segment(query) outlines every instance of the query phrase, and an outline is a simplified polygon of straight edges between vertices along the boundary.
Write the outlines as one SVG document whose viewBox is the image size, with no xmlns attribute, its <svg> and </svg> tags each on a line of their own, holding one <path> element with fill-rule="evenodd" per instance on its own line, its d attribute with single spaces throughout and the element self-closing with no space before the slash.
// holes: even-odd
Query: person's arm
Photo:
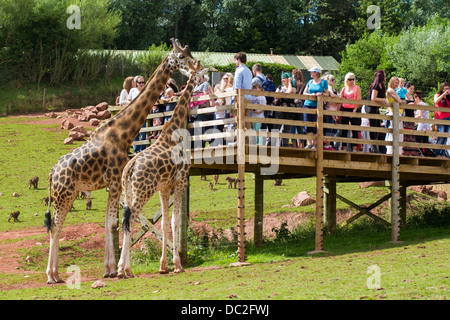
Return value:
<svg viewBox="0 0 450 320">
<path fill-rule="evenodd" d="M 386 106 L 387 104 L 387 102 L 385 98 L 378 98 L 378 91 L 375 89 L 373 89 L 372 92 L 371 101 L 377 102 L 381 102 L 382 104 Z"/>
<path fill-rule="evenodd" d="M 356 100 L 361 100 L 361 98 L 362 96 L 360 87 L 358 85 L 357 89 Z M 357 108 L 358 110 L 359 105 L 357 105 L 355 104 L 353 112 L 357 112 Z"/>
<path fill-rule="evenodd" d="M 398 102 L 400 104 L 404 104 L 407 102 L 405 101 L 400 99 L 400 98 L 397 93 L 394 89 L 390 89 L 389 91 L 388 89 L 388 95 Z"/>
<path fill-rule="evenodd" d="M 436 94 L 434 100 L 435 104 L 439 103 L 441 100 L 449 94 L 448 90 L 444 91 L 442 95 L 438 96 L 440 95 Z"/>
</svg>

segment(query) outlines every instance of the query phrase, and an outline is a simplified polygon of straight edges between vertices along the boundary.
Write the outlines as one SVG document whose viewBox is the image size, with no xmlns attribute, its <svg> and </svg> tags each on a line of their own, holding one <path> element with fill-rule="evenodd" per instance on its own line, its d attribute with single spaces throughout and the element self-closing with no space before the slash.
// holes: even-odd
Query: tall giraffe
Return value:
<svg viewBox="0 0 450 320">
<path fill-rule="evenodd" d="M 162 232 L 163 236 L 162 253 L 159 273 L 168 273 L 167 258 L 167 238 L 169 218 L 169 198 L 173 189 L 173 209 L 172 222 L 173 244 L 173 259 L 176 274 L 183 271 L 179 255 L 178 236 L 181 214 L 181 204 L 183 193 L 188 183 L 190 164 L 180 142 L 180 129 L 184 129 L 187 119 L 190 101 L 195 84 L 199 83 L 202 75 L 209 70 L 203 69 L 198 63 L 191 72 L 185 89 L 176 106 L 173 115 L 163 127 L 161 135 L 153 145 L 139 153 L 125 166 L 122 176 L 122 185 L 125 201 L 123 220 L 123 227 L 124 237 L 122 250 L 118 268 L 118 274 L 119 278 L 133 277 L 129 256 L 131 231 L 130 230 L 130 221 L 133 222 L 141 212 L 143 207 L 155 192 L 159 190 L 162 210 Z"/>
<path fill-rule="evenodd" d="M 105 227 L 105 272 L 104 277 L 117 277 L 114 247 L 114 231 L 117 227 L 117 215 L 119 198 L 121 193 L 121 181 L 122 171 L 129 159 L 128 154 L 130 147 L 155 103 L 165 88 L 166 84 L 174 70 L 179 69 L 189 70 L 189 66 L 201 64 L 191 56 L 188 46 L 181 48 L 178 40 L 172 39 L 173 49 L 164 60 L 146 84 L 141 93 L 125 108 L 114 117 L 102 123 L 94 132 L 86 143 L 64 156 L 60 158 L 49 174 L 49 192 L 51 196 L 53 190 L 54 215 L 52 219 L 50 211 L 50 204 L 46 213 L 44 223 L 50 235 L 49 259 L 47 268 L 48 284 L 63 283 L 58 274 L 58 248 L 59 238 L 65 218 L 75 199 L 78 191 L 90 191 L 108 187 L 109 189 Z"/>
</svg>

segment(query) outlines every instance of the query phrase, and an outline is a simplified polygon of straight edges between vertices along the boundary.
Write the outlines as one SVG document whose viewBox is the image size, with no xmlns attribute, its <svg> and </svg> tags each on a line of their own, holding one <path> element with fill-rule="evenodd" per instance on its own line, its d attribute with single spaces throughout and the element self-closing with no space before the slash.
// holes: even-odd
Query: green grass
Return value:
<svg viewBox="0 0 450 320">
<path fill-rule="evenodd" d="M 15 274 L 0 274 L 0 299 L 224 299 L 444 299 L 448 297 L 449 274 L 450 230 L 448 226 L 426 228 L 414 225 L 401 231 L 402 244 L 389 244 L 391 230 L 373 225 L 370 220 L 364 219 L 334 235 L 325 235 L 324 248 L 329 252 L 319 255 L 307 255 L 314 247 L 314 234 L 313 221 L 290 233 L 277 232 L 279 237 L 260 248 L 254 248 L 250 240 L 246 252 L 250 267 L 230 268 L 229 264 L 237 261 L 236 242 L 222 242 L 207 245 L 195 234 L 190 239 L 191 258 L 186 274 L 155 275 L 159 268 L 157 247 L 154 259 L 138 250 L 133 250 L 132 268 L 137 278 L 125 280 L 106 280 L 107 287 L 95 290 L 90 288 L 91 280 L 81 283 L 81 289 L 70 289 L 65 285 L 20 289 L 12 289 L 23 284 L 46 283 L 45 271 L 48 248 L 44 235 L 25 237 L 43 245 L 17 251 L 17 259 L 23 261 L 26 256 L 31 256 L 35 262 L 25 265 Z M 80 145 L 64 146 L 62 142 L 67 135 L 55 126 L 28 125 L 29 118 L 0 118 L 0 232 L 43 226 L 43 213 L 47 210 L 40 200 L 47 196 L 47 175 L 60 156 Z M 213 191 L 209 190 L 209 181 L 201 181 L 199 177 L 191 177 L 190 209 L 193 219 L 207 222 L 223 229 L 236 226 L 237 189 L 227 189 L 223 176 Z M 79 266 L 84 277 L 99 279 L 103 273 L 103 250 L 84 250 L 82 244 L 86 238 L 61 243 L 60 260 L 60 273 L 65 280 L 71 275 L 64 273 L 71 264 Z M 284 207 L 298 192 L 306 190 L 315 197 L 315 179 L 284 180 L 282 187 L 273 187 L 271 181 L 265 181 L 265 214 L 276 212 L 309 212 L 312 217 L 315 207 L 291 208 Z M 68 215 L 65 224 L 92 223 L 104 224 L 107 194 L 104 189 L 93 193 L 93 211 L 84 211 L 84 200 L 75 200 L 75 210 Z M 361 205 L 372 203 L 388 192 L 388 188 L 359 189 L 358 184 L 338 184 L 338 193 Z M 255 191 L 251 173 L 246 176 L 246 216 L 251 219 L 254 208 L 252 196 Z M 378 265 L 381 271 L 381 289 L 367 289 L 368 267 Z M 159 197 L 155 194 L 146 207 L 145 215 L 152 216 L 159 208 Z M 28 189 L 26 182 L 35 175 L 40 177 L 39 190 Z M 7 223 L 8 214 L 20 210 L 20 223 Z M 338 209 L 348 209 L 347 205 L 338 201 Z M 417 209 L 421 206 L 411 206 L 408 214 Z M 19 193 L 20 197 L 12 197 L 13 192 Z"/>
</svg>

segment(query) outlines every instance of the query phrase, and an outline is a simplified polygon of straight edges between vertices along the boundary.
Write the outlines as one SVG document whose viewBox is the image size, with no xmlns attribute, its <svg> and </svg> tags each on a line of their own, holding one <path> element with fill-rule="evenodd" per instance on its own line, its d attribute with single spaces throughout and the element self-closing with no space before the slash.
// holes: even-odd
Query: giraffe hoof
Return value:
<svg viewBox="0 0 450 320">
<path fill-rule="evenodd" d="M 169 273 L 167 269 L 166 270 L 162 269 L 160 269 L 159 272 L 161 274 L 168 274 Z"/>
<path fill-rule="evenodd" d="M 119 272 L 117 275 L 118 279 L 126 279 L 127 277 L 125 273 L 123 272 Z"/>
<path fill-rule="evenodd" d="M 175 268 L 174 273 L 178 273 L 176 274 L 181 273 L 185 272 L 186 271 L 182 268 Z"/>
</svg>

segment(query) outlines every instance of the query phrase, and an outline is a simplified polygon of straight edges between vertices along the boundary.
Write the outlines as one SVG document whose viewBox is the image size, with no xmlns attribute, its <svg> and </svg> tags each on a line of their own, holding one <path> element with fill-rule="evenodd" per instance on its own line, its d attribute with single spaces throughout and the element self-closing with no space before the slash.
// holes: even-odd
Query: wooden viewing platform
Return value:
<svg viewBox="0 0 450 320">
<path fill-rule="evenodd" d="M 384 107 L 381 103 L 364 100 L 350 100 L 320 96 L 316 97 L 303 95 L 244 90 L 238 90 L 232 93 L 195 97 L 191 101 L 202 101 L 226 98 L 235 102 L 219 107 L 208 107 L 190 111 L 190 116 L 226 110 L 232 114 L 231 118 L 198 122 L 189 122 L 191 148 L 186 144 L 191 164 L 190 176 L 237 173 L 239 181 L 237 206 L 238 226 L 238 262 L 245 263 L 245 172 L 255 173 L 255 224 L 254 237 L 255 246 L 262 246 L 263 196 L 263 182 L 267 179 L 293 179 L 311 177 L 316 177 L 316 226 L 315 249 L 310 253 L 323 252 L 323 228 L 326 220 L 329 232 L 336 231 L 336 198 L 357 209 L 359 213 L 347 220 L 346 225 L 364 214 L 383 224 L 391 226 L 391 242 L 400 242 L 400 230 L 406 219 L 406 187 L 413 185 L 441 184 L 450 182 L 450 159 L 420 156 L 406 156 L 400 154 L 400 147 L 439 149 L 450 149 L 448 145 L 425 144 L 401 141 L 402 135 L 444 137 L 450 138 L 450 134 L 444 133 L 399 129 L 402 122 L 408 122 L 438 124 L 447 124 L 446 120 L 425 119 L 400 116 L 397 102 L 389 106 L 393 109 L 392 115 L 383 114 L 372 114 L 325 110 L 324 106 L 329 102 L 340 104 L 346 103 L 379 107 Z M 390 181 L 391 193 L 385 196 L 369 206 L 359 206 L 336 193 L 336 183 L 372 181 L 377 180 Z M 385 146 L 392 146 L 392 154 L 371 153 L 323 150 L 323 148 L 309 149 L 277 146 L 274 142 L 280 138 L 307 140 L 315 140 L 318 146 L 322 146 L 324 141 Z M 266 105 L 256 105 L 245 99 L 244 95 L 260 95 L 288 99 L 317 100 L 317 109 L 300 108 Z M 392 128 L 355 126 L 340 124 L 324 123 L 324 115 L 335 116 L 345 116 L 392 121 Z M 312 135 L 258 131 L 254 131 L 250 125 L 255 122 L 279 125 L 317 127 L 317 134 Z M 378 132 L 392 135 L 392 141 L 355 139 L 344 137 L 324 136 L 324 129 Z M 252 109 L 283 112 L 290 114 L 317 114 L 317 122 L 271 118 L 258 118 L 249 116 Z M 189 191 L 187 189 L 183 207 L 183 221 L 180 247 L 186 257 L 186 234 L 189 211 Z M 389 199 L 391 197 L 391 221 L 386 221 L 369 211 Z M 142 231 L 133 237 L 134 243 L 149 229 L 158 236 L 158 231 L 152 226 L 159 217 L 157 213 L 150 221 L 143 217 L 139 220 L 144 226 Z M 205 128 L 222 124 L 235 126 L 223 132 L 201 132 L 199 128 Z M 442 109 L 429 106 L 402 104 L 401 109 L 437 111 Z M 256 145 L 252 139 L 257 136 L 272 138 L 269 145 Z M 210 145 L 202 147 L 201 141 L 222 139 L 222 145 Z M 173 111 L 154 114 L 150 114 L 147 119 L 170 116 Z M 149 132 L 161 130 L 163 126 L 157 127 L 148 126 L 140 132 Z M 141 141 L 134 144 L 148 144 L 152 141 Z"/>
</svg>

